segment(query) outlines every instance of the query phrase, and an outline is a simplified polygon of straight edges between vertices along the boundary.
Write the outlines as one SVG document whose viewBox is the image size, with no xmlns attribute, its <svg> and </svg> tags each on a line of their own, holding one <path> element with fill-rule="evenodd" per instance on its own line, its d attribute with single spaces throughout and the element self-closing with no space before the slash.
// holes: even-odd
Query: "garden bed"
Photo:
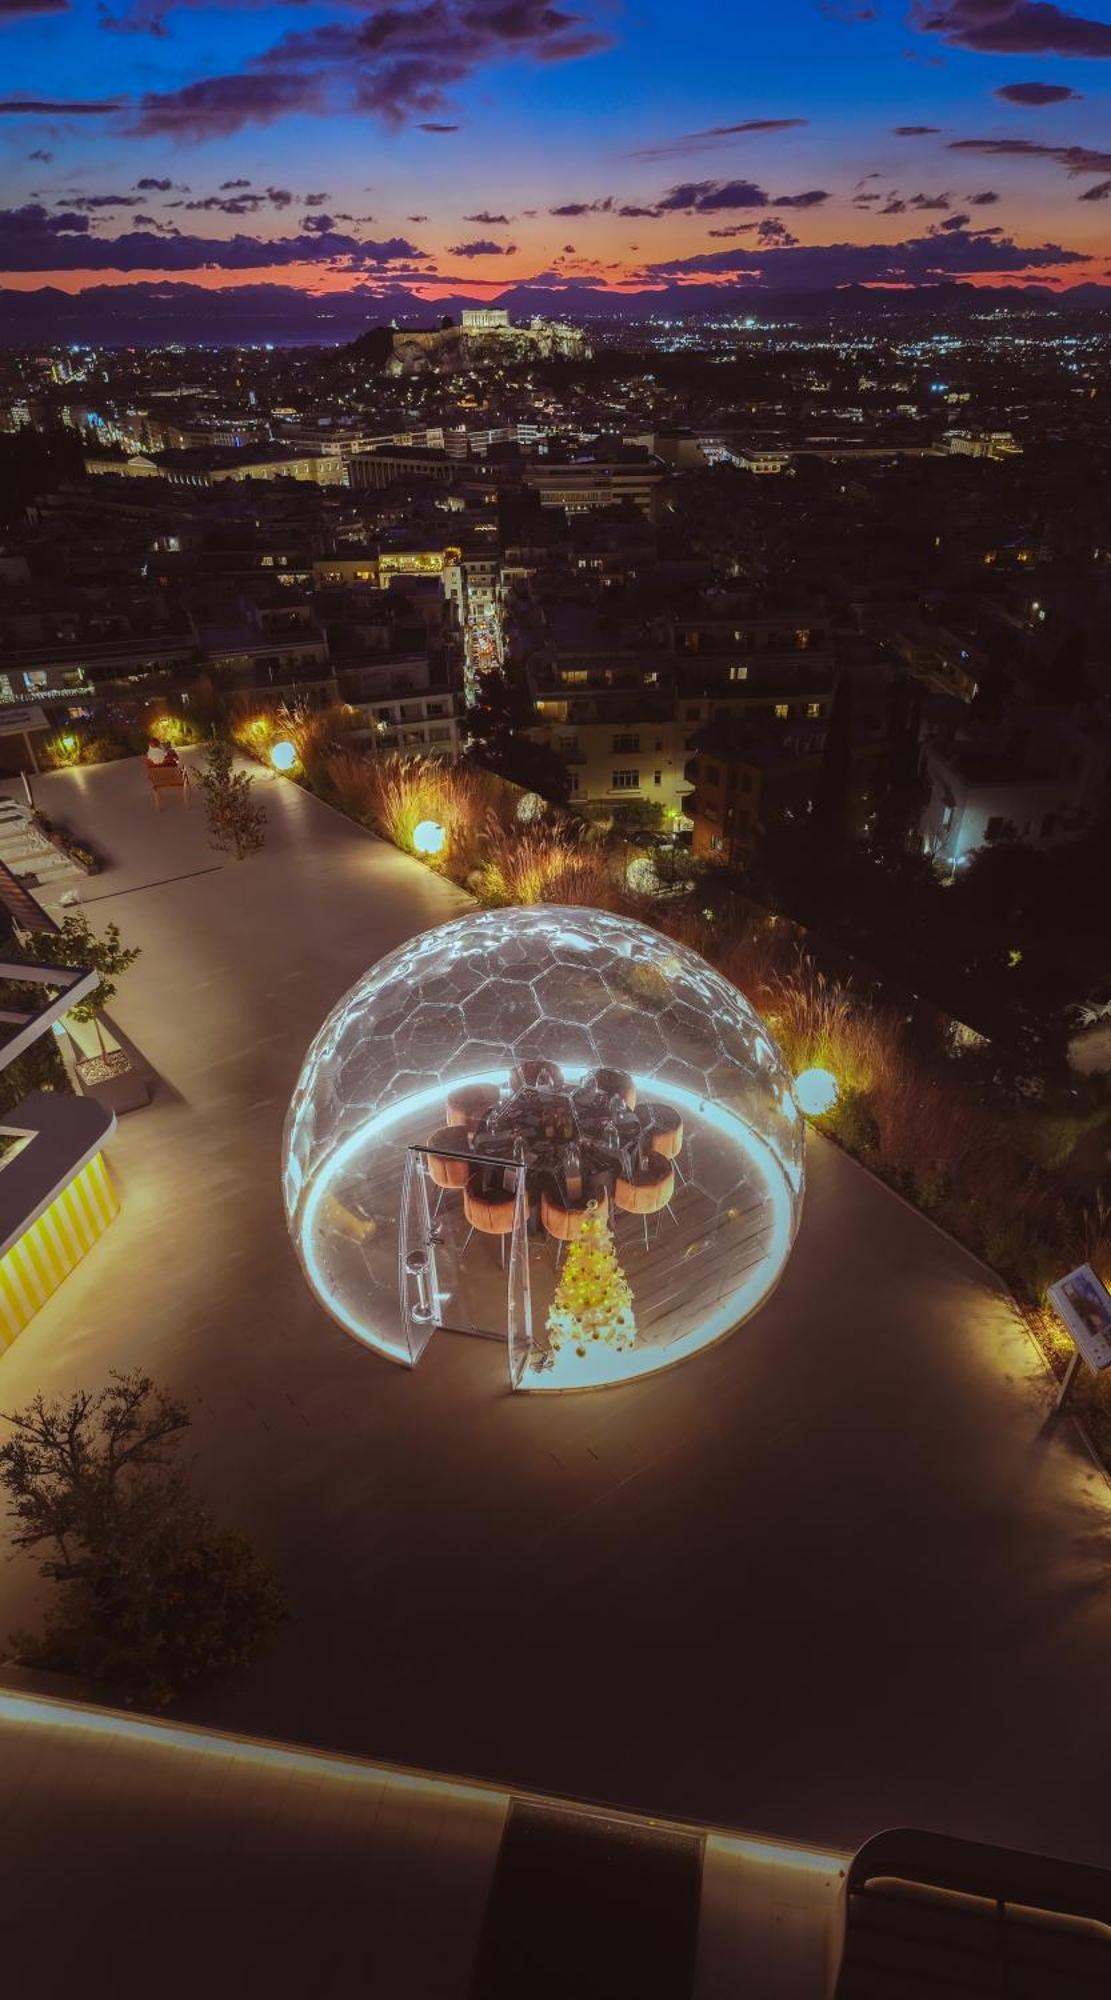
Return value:
<svg viewBox="0 0 1111 2000">
<path fill-rule="evenodd" d="M 93 850 L 63 826 L 36 810 L 33 815 L 33 822 L 54 848 L 63 854 L 87 875 L 99 873 L 102 864 Z"/>
</svg>

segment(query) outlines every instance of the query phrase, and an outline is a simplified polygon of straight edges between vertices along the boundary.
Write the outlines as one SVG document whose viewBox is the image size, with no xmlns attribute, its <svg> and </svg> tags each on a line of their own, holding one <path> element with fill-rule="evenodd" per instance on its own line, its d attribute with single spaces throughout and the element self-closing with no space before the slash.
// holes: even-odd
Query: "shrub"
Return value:
<svg viewBox="0 0 1111 2000">
<path fill-rule="evenodd" d="M 847 1151 L 862 1159 L 870 1157 L 875 1151 L 879 1138 L 879 1129 L 866 1092 L 859 1089 L 850 1089 L 843 1092 L 830 1113 L 820 1121 L 822 1128 L 828 1130 Z"/>
<path fill-rule="evenodd" d="M 71 1084 L 59 1049 L 57 1037 L 46 1033 L 32 1043 L 0 1072 L 0 1117 L 7 1116 L 26 1097 L 37 1091 L 71 1091 Z M 17 982 L 4 982 L 0 987 L 0 1006 L 14 1009 L 28 1006 L 28 990 Z"/>
<path fill-rule="evenodd" d="M 116 1373 L 99 1393 L 77 1392 L 63 1402 L 48 1402 L 39 1394 L 25 1410 L 5 1418 L 13 1433 L 0 1447 L 0 1480 L 13 1519 L 12 1542 L 16 1548 L 39 1551 L 39 1572 L 56 1590 L 41 1635 L 15 1637 L 26 1662 L 100 1681 L 123 1700 L 161 1707 L 200 1679 L 243 1665 L 271 1638 L 285 1610 L 280 1589 L 264 1562 L 242 1537 L 215 1524 L 176 1470 L 175 1457 L 191 1420 L 185 1406 L 157 1391 L 149 1377 Z"/>
<path fill-rule="evenodd" d="M 114 735 L 108 733 L 87 737 L 82 741 L 80 761 L 83 765 L 98 764 L 123 758 L 131 754 L 130 744 Z"/>
<path fill-rule="evenodd" d="M 1091 1131 L 1099 1127 L 1107 1116 L 1106 1107 L 1101 1104 L 1082 1109 L 1047 1110 L 1026 1117 L 1023 1122 L 1025 1140 L 1031 1154 L 1047 1171 L 1058 1170 L 1065 1166 L 1081 1140 Z"/>
<path fill-rule="evenodd" d="M 125 737 L 109 730 L 94 734 L 87 728 L 72 727 L 62 729 L 36 745 L 36 756 L 43 769 L 72 768 L 79 765 L 94 765 L 119 759 L 132 754 L 132 747 Z"/>
<path fill-rule="evenodd" d="M 173 711 L 156 708 L 146 712 L 140 720 L 140 726 L 146 741 L 157 741 L 178 748 L 192 746 L 202 741 L 205 733 L 196 721 Z"/>
<path fill-rule="evenodd" d="M 75 729 L 64 729 L 45 739 L 36 746 L 36 756 L 41 767 L 55 769 L 74 767 L 81 762 L 82 737 Z"/>
<path fill-rule="evenodd" d="M 205 769 L 198 773 L 198 780 L 206 805 L 211 846 L 218 851 L 233 852 L 240 861 L 261 848 L 265 840 L 266 808 L 252 798 L 254 779 L 247 773 L 234 771 L 231 745 L 217 738 L 209 745 Z"/>
</svg>

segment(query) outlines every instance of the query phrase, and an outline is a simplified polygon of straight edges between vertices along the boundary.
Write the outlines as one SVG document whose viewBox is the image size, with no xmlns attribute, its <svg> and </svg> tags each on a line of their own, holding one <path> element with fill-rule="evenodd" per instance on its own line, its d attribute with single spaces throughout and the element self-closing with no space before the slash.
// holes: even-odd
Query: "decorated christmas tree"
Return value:
<svg viewBox="0 0 1111 2000">
<path fill-rule="evenodd" d="M 570 1242 L 546 1323 L 551 1354 L 570 1348 L 582 1359 L 595 1342 L 620 1352 L 633 1345 L 637 1336 L 630 1285 L 620 1265 L 607 1215 L 591 1202 L 576 1239 Z"/>
</svg>

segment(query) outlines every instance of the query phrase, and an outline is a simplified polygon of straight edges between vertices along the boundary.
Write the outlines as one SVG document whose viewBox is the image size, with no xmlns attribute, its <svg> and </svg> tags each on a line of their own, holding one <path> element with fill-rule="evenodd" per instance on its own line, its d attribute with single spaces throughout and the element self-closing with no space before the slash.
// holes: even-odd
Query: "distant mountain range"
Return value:
<svg viewBox="0 0 1111 2000">
<path fill-rule="evenodd" d="M 0 346 L 86 344 L 109 346 L 342 344 L 374 324 L 435 325 L 445 315 L 457 318 L 463 307 L 485 304 L 507 308 L 519 320 L 534 314 L 559 316 L 578 321 L 642 322 L 652 317 L 745 316 L 816 321 L 885 316 L 919 318 L 992 308 L 1111 311 L 1111 285 L 1083 284 L 1057 293 L 1041 286 L 980 288 L 955 283 L 882 293 L 856 285 L 835 291 L 791 293 L 707 284 L 669 285 L 663 289 L 611 294 L 580 282 L 561 287 L 517 285 L 490 299 L 459 295 L 428 302 L 401 285 L 374 293 L 360 289 L 314 297 L 293 286 L 263 283 L 212 289 L 186 282 L 159 281 L 95 286 L 71 294 L 51 286 L 23 292 L 0 287 Z"/>
</svg>

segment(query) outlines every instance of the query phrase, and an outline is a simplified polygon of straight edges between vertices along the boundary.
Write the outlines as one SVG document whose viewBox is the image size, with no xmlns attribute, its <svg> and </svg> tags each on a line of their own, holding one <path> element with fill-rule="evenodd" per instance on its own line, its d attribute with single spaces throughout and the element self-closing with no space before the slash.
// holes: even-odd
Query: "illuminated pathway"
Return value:
<svg viewBox="0 0 1111 2000">
<path fill-rule="evenodd" d="M 412 1374 L 378 1360 L 327 1318 L 304 1285 L 286 1238 L 278 1185 L 281 1118 L 307 1044 L 330 1006 L 377 956 L 465 904 L 459 894 L 286 785 L 272 784 L 268 847 L 242 866 L 210 853 L 201 812 L 153 815 L 135 763 L 45 779 L 42 807 L 96 843 L 114 865 L 87 885 L 93 922 L 115 918 L 144 955 L 122 984 L 114 1016 L 162 1076 L 153 1105 L 122 1120 L 111 1154 L 123 1211 L 106 1236 L 0 1363 L 0 1406 L 102 1380 L 111 1366 L 140 1365 L 194 1403 L 195 1479 L 216 1510 L 258 1538 L 287 1579 L 294 1614 L 270 1659 L 191 1715 L 243 1733 L 331 1745 L 370 1756 L 845 1849 L 890 1824 L 931 1825 L 1046 1852 L 1111 1861 L 1111 1836 L 1099 1774 L 1111 1766 L 1109 1522 L 1106 1488 L 1065 1431 L 1045 1431 L 1047 1388 L 1025 1336 L 976 1264 L 840 1154 L 815 1144 L 799 1241 L 775 1296 L 738 1335 L 691 1362 L 630 1387 L 583 1397 L 510 1396 L 495 1343 L 442 1337 Z M 0 1632 L 28 1619 L 37 1585 L 25 1561 L 0 1564 Z"/>
</svg>

